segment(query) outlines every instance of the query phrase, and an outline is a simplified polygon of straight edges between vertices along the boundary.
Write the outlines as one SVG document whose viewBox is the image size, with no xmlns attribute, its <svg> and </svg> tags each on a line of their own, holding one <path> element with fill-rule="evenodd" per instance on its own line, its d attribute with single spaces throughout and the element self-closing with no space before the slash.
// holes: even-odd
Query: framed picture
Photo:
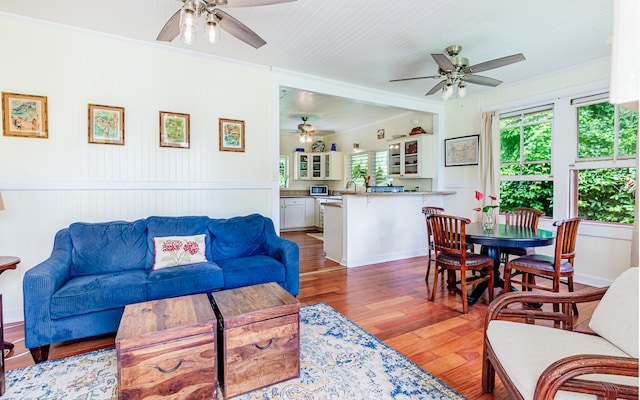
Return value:
<svg viewBox="0 0 640 400">
<path fill-rule="evenodd" d="M 31 138 L 48 138 L 47 97 L 3 92 L 2 96 L 3 136 L 33 137 Z"/>
<path fill-rule="evenodd" d="M 384 139 L 384 133 L 385 133 L 384 129 L 379 129 L 377 132 L 377 139 Z"/>
<path fill-rule="evenodd" d="M 190 130 L 189 121 L 190 115 L 188 114 L 175 113 L 160 111 L 160 147 L 186 148 L 190 148 Z"/>
<path fill-rule="evenodd" d="M 478 164 L 479 156 L 479 134 L 449 139 L 445 139 L 445 167 L 453 166 L 476 165 Z"/>
<path fill-rule="evenodd" d="M 124 145 L 124 108 L 120 107 L 88 104 L 88 139 L 89 143 Z"/>
<path fill-rule="evenodd" d="M 245 146 L 245 142 L 244 121 L 239 120 L 221 119 L 219 121 L 219 143 L 220 151 L 225 151 L 244 152 Z"/>
</svg>

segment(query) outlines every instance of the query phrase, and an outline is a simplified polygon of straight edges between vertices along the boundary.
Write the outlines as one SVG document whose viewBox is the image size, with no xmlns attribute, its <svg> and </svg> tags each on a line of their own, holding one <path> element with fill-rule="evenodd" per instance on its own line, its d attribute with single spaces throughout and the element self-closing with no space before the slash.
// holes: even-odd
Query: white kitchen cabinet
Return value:
<svg viewBox="0 0 640 400">
<path fill-rule="evenodd" d="M 294 180 L 339 180 L 343 178 L 342 173 L 342 167 L 343 161 L 342 152 L 318 152 L 312 153 L 294 152 Z"/>
<path fill-rule="evenodd" d="M 391 141 L 388 146 L 389 152 L 389 165 L 388 174 L 390 177 L 413 178 L 432 178 L 435 173 L 435 167 L 433 157 L 433 135 L 422 134 L 396 139 Z"/>
<path fill-rule="evenodd" d="M 314 216 L 315 212 L 314 207 L 314 198 L 285 198 L 281 200 L 281 229 L 305 229 L 314 227 Z"/>
<path fill-rule="evenodd" d="M 343 179 L 343 153 L 336 151 L 332 151 L 323 153 L 324 166 L 323 167 L 323 175 L 325 180 L 339 180 Z"/>
</svg>

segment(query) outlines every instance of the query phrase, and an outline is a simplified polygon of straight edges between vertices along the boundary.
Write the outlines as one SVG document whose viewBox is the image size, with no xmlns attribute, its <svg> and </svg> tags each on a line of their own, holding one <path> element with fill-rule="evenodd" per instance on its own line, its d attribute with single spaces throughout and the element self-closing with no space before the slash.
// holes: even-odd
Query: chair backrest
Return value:
<svg viewBox="0 0 640 400">
<path fill-rule="evenodd" d="M 444 208 L 432 206 L 424 206 L 426 207 L 422 207 L 422 212 L 425 217 L 426 226 L 427 230 L 427 234 L 428 240 L 432 240 L 430 239 L 432 235 L 431 230 L 429 219 L 427 217 L 432 214 L 443 214 L 444 212 Z"/>
<path fill-rule="evenodd" d="M 528 228 L 537 229 L 540 216 L 544 215 L 543 211 L 532 208 L 527 208 L 519 207 L 507 212 L 506 215 L 506 225 L 509 226 L 525 227 Z"/>
<path fill-rule="evenodd" d="M 568 260 L 572 265 L 575 257 L 575 251 L 578 228 L 581 218 L 572 218 L 555 221 L 553 225 L 557 227 L 555 254 L 555 266 L 557 271 L 562 260 Z"/>
<path fill-rule="evenodd" d="M 466 224 L 471 223 L 470 219 L 442 214 L 431 214 L 427 217 L 430 222 L 436 251 L 460 256 L 463 263 L 466 251 Z"/>
</svg>

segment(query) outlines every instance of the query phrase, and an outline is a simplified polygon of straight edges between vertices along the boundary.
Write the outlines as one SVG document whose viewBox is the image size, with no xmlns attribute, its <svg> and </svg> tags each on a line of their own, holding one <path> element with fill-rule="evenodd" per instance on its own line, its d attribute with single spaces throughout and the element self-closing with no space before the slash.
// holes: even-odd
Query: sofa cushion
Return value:
<svg viewBox="0 0 640 400">
<path fill-rule="evenodd" d="M 205 257 L 205 234 L 200 235 L 186 236 L 177 236 L 155 237 L 153 238 L 155 250 L 155 261 L 152 270 L 182 265 L 192 264 L 207 261 Z"/>
<path fill-rule="evenodd" d="M 204 216 L 189 216 L 177 217 L 151 216 L 146 219 L 148 236 L 147 241 L 148 248 L 147 255 L 147 268 L 151 269 L 155 261 L 155 247 L 153 237 L 179 236 L 185 236 L 205 234 L 205 248 L 209 248 L 209 234 L 208 225 L 211 218 Z"/>
<path fill-rule="evenodd" d="M 634 267 L 627 270 L 620 275 L 607 290 L 592 315 L 589 325 L 592 330 L 635 358 L 639 357 L 639 309 L 638 268 Z"/>
<path fill-rule="evenodd" d="M 194 264 L 175 266 L 175 267 L 153 270 L 148 273 L 147 290 L 147 294 L 148 300 L 153 300 L 213 291 L 222 289 L 224 285 L 223 275 L 219 266 L 212 262 L 203 262 Z"/>
<path fill-rule="evenodd" d="M 253 214 L 248 216 L 236 217 L 228 219 L 212 219 L 209 225 L 209 229 L 212 235 L 211 248 L 211 259 L 215 261 L 231 259 L 256 255 L 266 254 L 264 233 L 265 217 L 258 214 Z"/>
<path fill-rule="evenodd" d="M 72 264 L 70 272 L 72 277 L 97 274 L 105 274 L 136 269 L 145 269 L 147 246 L 146 224 L 144 220 L 138 220 L 133 222 L 119 221 L 100 223 L 74 223 L 70 225 L 69 232 L 72 244 Z"/>
<path fill-rule="evenodd" d="M 519 391 L 525 399 L 532 399 L 538 379 L 544 370 L 552 363 L 568 356 L 580 354 L 593 354 L 626 357 L 630 356 L 603 338 L 593 335 L 580 333 L 544 326 L 500 320 L 493 320 L 489 324 L 486 334 L 500 363 Z M 624 377 L 593 374 L 595 375 L 584 375 L 583 378 L 620 383 L 624 383 L 637 386 L 639 380 L 635 377 Z M 560 400 L 596 399 L 596 396 L 559 391 L 555 399 Z"/>
<path fill-rule="evenodd" d="M 146 301 L 146 288 L 147 274 L 145 270 L 134 270 L 108 274 L 79 276 L 71 279 L 66 283 L 51 297 L 51 319 L 57 319 L 111 309 L 121 308 L 128 304 Z"/>
<path fill-rule="evenodd" d="M 271 282 L 281 283 L 285 281 L 286 274 L 284 265 L 273 258 L 263 255 L 257 255 L 248 257 L 241 257 L 233 259 L 220 260 L 217 263 L 222 269 L 224 276 L 224 289 L 228 289 L 257 284 Z"/>
</svg>

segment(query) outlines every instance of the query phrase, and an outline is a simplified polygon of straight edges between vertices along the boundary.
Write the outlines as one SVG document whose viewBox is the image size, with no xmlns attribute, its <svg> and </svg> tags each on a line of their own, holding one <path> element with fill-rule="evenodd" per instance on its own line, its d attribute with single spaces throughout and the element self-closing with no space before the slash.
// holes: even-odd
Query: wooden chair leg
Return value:
<svg viewBox="0 0 640 400">
<path fill-rule="evenodd" d="M 504 283 L 503 292 L 510 292 L 511 282 L 511 277 L 512 273 L 511 268 L 508 268 L 505 264 L 504 273 Z"/>
<path fill-rule="evenodd" d="M 493 301 L 494 295 L 494 271 L 493 266 L 491 266 L 487 268 L 488 275 L 489 277 L 488 287 L 489 293 L 488 291 L 489 297 L 489 304 Z"/>
<path fill-rule="evenodd" d="M 570 276 L 568 278 L 568 288 L 570 292 L 573 292 L 574 291 L 573 278 L 574 277 Z M 578 316 L 579 314 L 578 308 L 576 303 L 572 303 L 573 311 L 575 316 Z"/>
<path fill-rule="evenodd" d="M 461 291 L 463 306 L 463 314 L 468 314 L 468 305 L 467 290 L 466 277 L 466 273 L 465 271 L 461 271 L 461 280 L 460 278 L 461 286 Z"/>
<path fill-rule="evenodd" d="M 432 292 L 431 294 L 430 301 L 434 301 L 435 299 L 436 292 L 438 283 L 438 268 L 437 263 L 434 267 L 434 275 Z"/>
<path fill-rule="evenodd" d="M 494 389 L 495 385 L 495 370 L 488 357 L 485 349 L 485 354 L 483 354 L 482 384 L 485 393 L 492 393 Z"/>
<path fill-rule="evenodd" d="M 432 251 L 430 247 L 429 246 L 428 253 L 428 264 L 426 273 L 425 278 L 426 283 L 428 280 L 431 267 L 432 257 L 431 258 Z"/>
</svg>

